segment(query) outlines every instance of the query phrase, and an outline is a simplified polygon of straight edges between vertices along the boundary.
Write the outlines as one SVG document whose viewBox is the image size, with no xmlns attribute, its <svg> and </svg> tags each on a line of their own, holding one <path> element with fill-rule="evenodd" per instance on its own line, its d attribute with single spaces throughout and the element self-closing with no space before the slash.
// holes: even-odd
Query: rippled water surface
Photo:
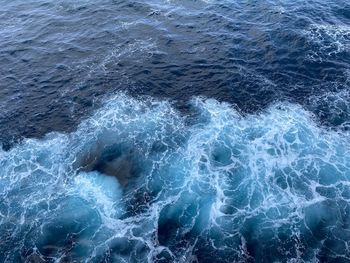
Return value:
<svg viewBox="0 0 350 263">
<path fill-rule="evenodd" d="M 350 4 L 346 1 L 193 1 L 153 0 L 149 1 L 65 0 L 4 0 L 0 6 L 0 193 L 0 262 L 350 262 Z"/>
</svg>

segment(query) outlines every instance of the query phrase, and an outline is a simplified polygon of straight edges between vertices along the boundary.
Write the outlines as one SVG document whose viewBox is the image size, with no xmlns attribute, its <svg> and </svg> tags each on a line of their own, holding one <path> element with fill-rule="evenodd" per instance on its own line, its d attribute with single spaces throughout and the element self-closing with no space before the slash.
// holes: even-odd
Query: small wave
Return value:
<svg viewBox="0 0 350 263">
<path fill-rule="evenodd" d="M 311 96 L 308 100 L 307 106 L 311 111 L 316 113 L 319 119 L 323 120 L 332 127 L 340 128 L 345 131 L 345 130 L 350 131 L 350 91 L 346 89 L 339 92 L 327 92 L 324 94 Z"/>
<path fill-rule="evenodd" d="M 306 32 L 305 32 L 308 37 L 315 47 L 310 51 L 309 58 L 316 61 L 325 59 L 327 57 L 334 56 L 339 54 L 348 52 L 350 45 L 350 27 L 345 25 L 314 25 Z"/>
</svg>

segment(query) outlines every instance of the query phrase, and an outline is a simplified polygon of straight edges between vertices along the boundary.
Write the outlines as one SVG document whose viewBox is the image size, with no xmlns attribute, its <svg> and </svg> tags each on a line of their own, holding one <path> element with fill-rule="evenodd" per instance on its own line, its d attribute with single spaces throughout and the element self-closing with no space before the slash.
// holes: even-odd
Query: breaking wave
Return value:
<svg viewBox="0 0 350 263">
<path fill-rule="evenodd" d="M 0 255 L 0 262 L 211 262 L 285 262 L 315 261 L 326 262 L 348 262 L 350 258 L 349 242 L 350 238 L 350 143 L 348 130 L 331 130 L 318 126 L 312 114 L 295 104 L 279 103 L 258 114 L 244 116 L 229 105 L 211 99 L 197 98 L 192 100 L 192 110 L 186 117 L 176 111 L 170 102 L 153 100 L 149 98 L 135 99 L 119 93 L 72 133 L 50 133 L 43 139 L 28 139 L 10 150 L 0 152 L 0 231 L 2 251 L 7 252 Z"/>
</svg>

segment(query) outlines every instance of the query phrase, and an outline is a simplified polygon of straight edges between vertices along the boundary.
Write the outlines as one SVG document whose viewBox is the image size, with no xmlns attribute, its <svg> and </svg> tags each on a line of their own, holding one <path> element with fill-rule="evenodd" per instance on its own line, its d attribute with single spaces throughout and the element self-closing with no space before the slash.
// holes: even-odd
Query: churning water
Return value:
<svg viewBox="0 0 350 263">
<path fill-rule="evenodd" d="M 350 262 L 350 5 L 345 1 L 188 1 L 124 1 L 17 0 L 0 3 L 0 142 L 0 262 L 256 262 Z"/>
</svg>

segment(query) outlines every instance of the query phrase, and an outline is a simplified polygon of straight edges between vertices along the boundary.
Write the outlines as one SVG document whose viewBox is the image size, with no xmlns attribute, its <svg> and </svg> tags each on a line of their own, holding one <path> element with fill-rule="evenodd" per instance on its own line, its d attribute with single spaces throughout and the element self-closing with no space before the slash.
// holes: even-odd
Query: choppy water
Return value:
<svg viewBox="0 0 350 263">
<path fill-rule="evenodd" d="M 159 1 L 81 1 L 16 0 L 0 3 L 0 141 L 3 146 L 0 155 L 0 262 L 350 262 L 350 5 L 345 1 Z"/>
</svg>

